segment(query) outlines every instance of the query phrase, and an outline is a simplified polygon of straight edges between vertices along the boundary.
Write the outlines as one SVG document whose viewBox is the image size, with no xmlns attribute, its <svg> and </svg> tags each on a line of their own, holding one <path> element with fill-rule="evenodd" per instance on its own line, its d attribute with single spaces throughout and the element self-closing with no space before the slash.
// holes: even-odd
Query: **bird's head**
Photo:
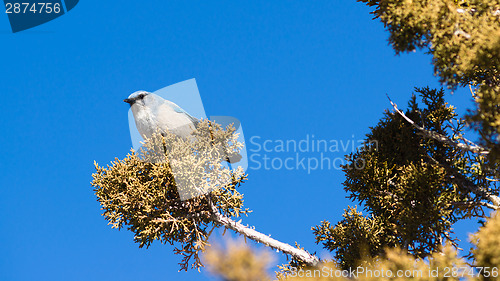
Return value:
<svg viewBox="0 0 500 281">
<path fill-rule="evenodd" d="M 137 91 L 133 93 L 128 97 L 128 98 L 123 101 L 127 103 L 131 106 L 138 101 L 144 100 L 142 99 L 151 93 L 144 91 Z"/>
</svg>

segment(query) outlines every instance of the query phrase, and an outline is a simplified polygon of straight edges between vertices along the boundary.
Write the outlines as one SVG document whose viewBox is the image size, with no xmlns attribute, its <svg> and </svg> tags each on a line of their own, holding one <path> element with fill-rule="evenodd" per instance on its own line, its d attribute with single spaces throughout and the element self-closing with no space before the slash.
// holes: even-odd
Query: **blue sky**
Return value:
<svg viewBox="0 0 500 281">
<path fill-rule="evenodd" d="M 300 140 L 312 135 L 317 139 L 346 141 L 363 137 L 389 107 L 386 92 L 401 106 L 406 105 L 414 86 L 438 86 L 429 57 L 420 52 L 396 56 L 386 41 L 388 35 L 380 22 L 373 21 L 368 8 L 355 1 L 259 1 L 237 3 L 233 1 L 89 1 L 81 2 L 67 14 L 46 24 L 15 34 L 11 33 L 7 15 L 0 16 L 1 68 L 0 87 L 2 116 L 0 140 L 4 148 L 0 164 L 2 175 L 0 202 L 0 275 L 2 280 L 200 280 L 211 278 L 204 272 L 176 273 L 181 257 L 173 254 L 173 247 L 156 243 L 149 249 L 139 249 L 130 232 L 111 229 L 103 218 L 90 184 L 94 160 L 104 166 L 116 157 L 123 158 L 131 147 L 127 115 L 128 107 L 122 100 L 136 90 L 153 91 L 190 78 L 196 79 L 207 115 L 224 115 L 237 117 L 242 123 L 247 141 L 253 136 L 271 140 Z M 343 172 L 333 169 L 316 171 L 248 169 L 249 179 L 240 189 L 245 196 L 245 205 L 254 211 L 244 221 L 276 239 L 292 244 L 296 241 L 307 249 L 324 256 L 324 251 L 316 244 L 310 228 L 326 219 L 336 223 L 349 203 L 342 188 Z M 448 99 L 462 113 L 473 105 L 467 91 L 459 91 Z M 465 222 L 456 227 L 462 239 L 477 228 L 477 224 Z M 270 157 L 283 157 L 280 153 L 268 153 Z M 344 157 L 342 152 L 330 157 Z"/>
</svg>

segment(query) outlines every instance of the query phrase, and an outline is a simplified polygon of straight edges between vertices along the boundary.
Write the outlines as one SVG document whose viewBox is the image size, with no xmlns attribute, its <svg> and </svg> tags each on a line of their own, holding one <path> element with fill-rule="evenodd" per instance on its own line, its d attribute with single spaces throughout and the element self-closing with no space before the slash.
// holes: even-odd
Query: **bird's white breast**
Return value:
<svg viewBox="0 0 500 281">
<path fill-rule="evenodd" d="M 151 137 L 151 135 L 159 129 L 161 132 L 168 131 L 180 137 L 188 138 L 195 129 L 195 126 L 193 122 L 186 113 L 177 111 L 164 100 L 151 94 L 142 100 L 138 101 L 132 105 L 131 109 L 134 115 L 136 126 L 139 132 L 144 139 Z"/>
<path fill-rule="evenodd" d="M 142 102 L 137 102 L 131 106 L 132 113 L 133 113 L 137 129 L 141 135 L 145 139 L 151 137 L 153 133 L 157 130 L 158 127 L 154 119 L 155 119 L 150 108 L 146 107 Z"/>
</svg>

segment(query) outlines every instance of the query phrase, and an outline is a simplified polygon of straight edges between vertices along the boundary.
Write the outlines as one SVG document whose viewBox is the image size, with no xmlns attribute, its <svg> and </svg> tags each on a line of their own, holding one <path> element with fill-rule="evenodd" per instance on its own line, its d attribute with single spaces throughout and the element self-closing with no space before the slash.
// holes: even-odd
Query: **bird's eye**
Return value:
<svg viewBox="0 0 500 281">
<path fill-rule="evenodd" d="M 139 97 L 139 99 L 143 99 L 146 95 L 144 94 L 140 94 Z"/>
</svg>

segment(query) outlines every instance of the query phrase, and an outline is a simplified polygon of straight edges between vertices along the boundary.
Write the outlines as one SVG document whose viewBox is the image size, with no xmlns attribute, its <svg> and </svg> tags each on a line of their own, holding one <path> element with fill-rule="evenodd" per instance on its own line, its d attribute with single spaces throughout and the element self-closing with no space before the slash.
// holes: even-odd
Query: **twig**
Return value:
<svg viewBox="0 0 500 281">
<path fill-rule="evenodd" d="M 396 104 L 392 101 L 387 94 L 387 98 L 388 98 L 395 111 L 414 127 L 420 131 L 423 136 L 430 138 L 460 149 L 463 150 L 484 155 L 488 154 L 490 150 L 487 150 L 480 146 L 476 145 L 468 145 L 463 143 L 455 142 L 449 139 L 445 136 L 436 132 L 430 131 L 425 129 L 417 124 L 403 113 L 402 111 L 398 109 Z M 471 142 L 467 140 L 467 142 L 473 143 Z"/>
<path fill-rule="evenodd" d="M 493 210 L 497 210 L 500 209 L 500 207 L 496 206 L 493 205 L 485 202 L 480 201 L 478 202 L 454 202 L 450 204 L 458 206 L 464 206 L 468 207 L 473 206 L 478 206 L 478 205 L 486 207 Z"/>
<path fill-rule="evenodd" d="M 473 98 L 477 97 L 476 96 L 476 95 L 473 90 L 472 87 L 472 86 L 469 82 L 468 87 L 469 85 L 469 89 Z"/>
<path fill-rule="evenodd" d="M 267 246 L 280 251 L 284 253 L 292 256 L 297 259 L 302 261 L 311 266 L 315 266 L 319 263 L 319 259 L 315 256 L 311 254 L 304 250 L 296 248 L 288 244 L 279 241 L 274 239 L 251 228 L 233 220 L 221 214 L 214 205 L 210 203 L 212 206 L 212 213 L 214 221 L 236 232 L 241 234 L 250 239 L 259 243 L 262 243 Z"/>
<path fill-rule="evenodd" d="M 453 168 L 446 164 L 441 163 L 429 155 L 426 155 L 433 163 L 441 166 L 446 169 L 450 173 L 453 175 L 452 182 L 459 186 L 461 186 L 484 199 L 490 201 L 493 205 L 486 203 L 481 203 L 481 205 L 491 208 L 498 209 L 500 206 L 500 197 L 493 194 L 485 188 L 477 185 L 468 179 L 464 176 L 456 172 Z"/>
</svg>

